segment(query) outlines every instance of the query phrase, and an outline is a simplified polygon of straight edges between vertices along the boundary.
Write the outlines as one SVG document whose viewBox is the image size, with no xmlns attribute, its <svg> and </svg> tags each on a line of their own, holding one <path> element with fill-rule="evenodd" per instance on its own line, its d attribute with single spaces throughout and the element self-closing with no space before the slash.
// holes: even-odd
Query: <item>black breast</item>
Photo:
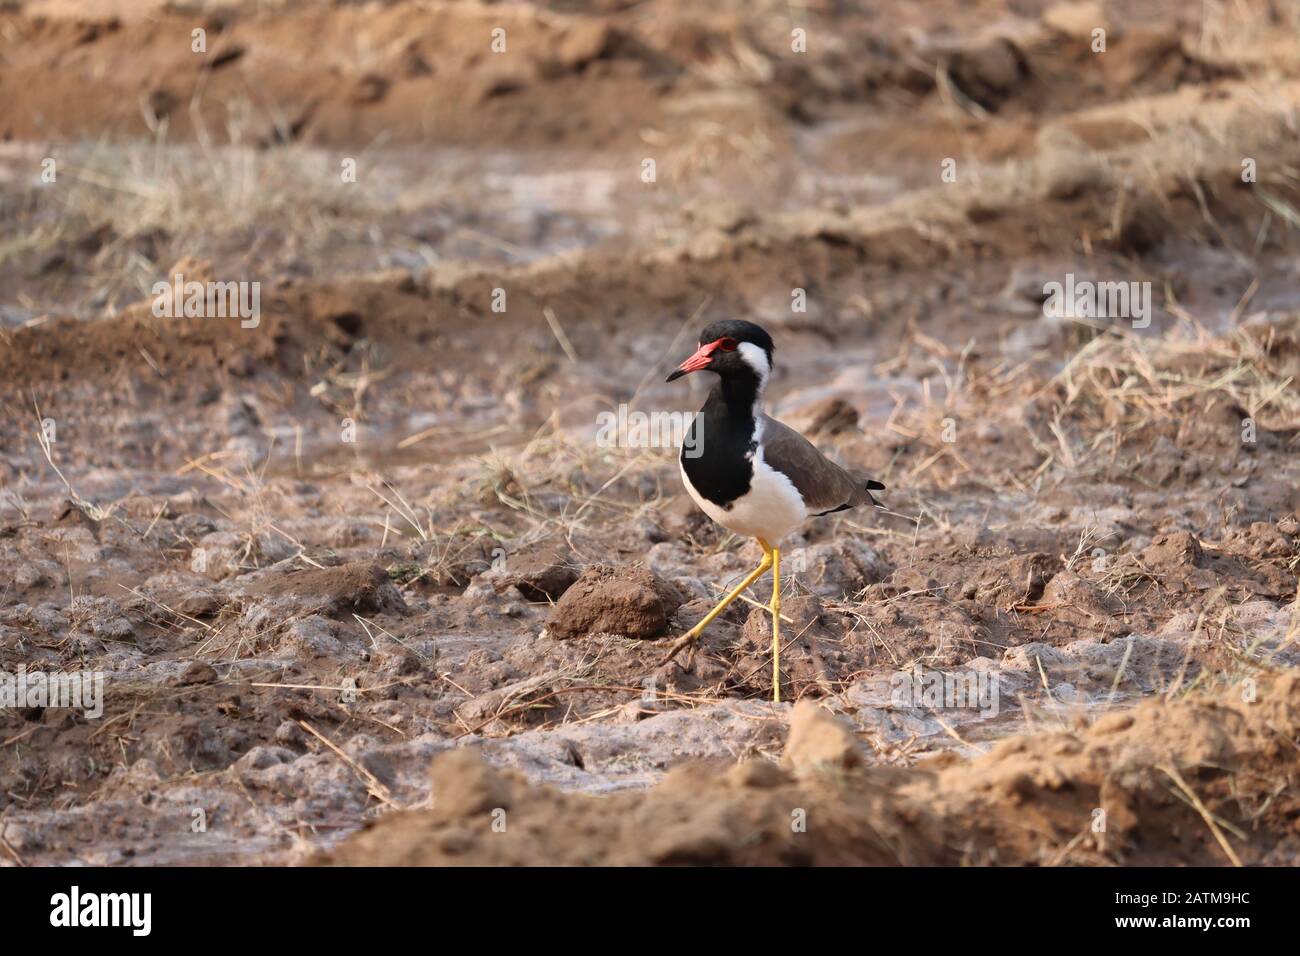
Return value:
<svg viewBox="0 0 1300 956">
<path fill-rule="evenodd" d="M 741 416 L 728 409 L 727 404 L 712 396 L 693 421 L 681 454 L 682 467 L 691 484 L 702 497 L 724 508 L 729 508 L 734 501 L 749 491 L 753 474 L 752 457 L 757 448 L 754 439 L 755 423 L 752 415 Z"/>
</svg>

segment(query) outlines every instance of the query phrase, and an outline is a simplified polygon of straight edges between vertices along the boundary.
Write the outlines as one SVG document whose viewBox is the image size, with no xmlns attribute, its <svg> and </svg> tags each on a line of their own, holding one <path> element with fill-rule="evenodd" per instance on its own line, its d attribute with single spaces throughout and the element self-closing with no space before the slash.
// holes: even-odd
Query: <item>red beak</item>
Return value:
<svg viewBox="0 0 1300 956">
<path fill-rule="evenodd" d="M 695 353 L 681 364 L 667 377 L 666 381 L 671 382 L 686 374 L 707 368 L 711 362 L 711 356 L 718 346 L 717 341 L 699 346 Z"/>
</svg>

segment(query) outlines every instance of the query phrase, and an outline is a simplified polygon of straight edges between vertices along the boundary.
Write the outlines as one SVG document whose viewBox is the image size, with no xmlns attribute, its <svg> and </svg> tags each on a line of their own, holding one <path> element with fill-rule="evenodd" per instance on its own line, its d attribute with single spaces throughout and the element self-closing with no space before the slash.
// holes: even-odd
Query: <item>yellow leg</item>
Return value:
<svg viewBox="0 0 1300 956">
<path fill-rule="evenodd" d="M 780 589 L 780 560 L 779 549 L 773 548 L 770 554 L 772 563 L 773 581 L 773 591 L 770 608 L 772 616 L 773 638 L 773 702 L 780 702 L 780 669 L 779 665 L 780 647 L 780 614 L 781 610 Z"/>
<path fill-rule="evenodd" d="M 698 638 L 704 629 L 742 593 L 749 587 L 772 566 L 775 552 L 761 539 L 757 539 L 765 554 L 758 567 L 743 580 L 716 605 L 706 616 L 673 644 L 664 659 L 664 663 L 668 662 L 684 647 Z"/>
</svg>

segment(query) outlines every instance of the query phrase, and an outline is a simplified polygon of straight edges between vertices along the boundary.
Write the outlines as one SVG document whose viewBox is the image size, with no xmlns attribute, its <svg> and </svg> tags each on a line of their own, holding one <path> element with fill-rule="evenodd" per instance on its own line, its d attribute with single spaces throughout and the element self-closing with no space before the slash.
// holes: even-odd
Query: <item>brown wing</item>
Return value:
<svg viewBox="0 0 1300 956">
<path fill-rule="evenodd" d="M 762 439 L 764 450 L 764 460 L 772 467 L 789 477 L 802 497 L 810 513 L 819 514 L 843 509 L 866 503 L 875 503 L 868 489 L 879 487 L 879 483 L 857 478 L 824 456 L 799 432 L 764 414 Z"/>
</svg>

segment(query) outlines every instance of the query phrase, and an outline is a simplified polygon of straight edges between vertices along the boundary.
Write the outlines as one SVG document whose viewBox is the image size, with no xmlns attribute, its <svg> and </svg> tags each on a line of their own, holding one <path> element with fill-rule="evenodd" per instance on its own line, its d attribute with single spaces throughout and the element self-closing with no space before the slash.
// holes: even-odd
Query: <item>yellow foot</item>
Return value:
<svg viewBox="0 0 1300 956">
<path fill-rule="evenodd" d="M 670 646 L 668 652 L 661 662 L 661 666 L 673 660 L 680 651 L 698 639 L 707 625 L 711 622 L 745 590 L 772 566 L 774 553 L 765 542 L 759 539 L 759 543 L 764 552 L 764 556 L 757 568 L 753 571 L 730 592 L 698 623 Z"/>
<path fill-rule="evenodd" d="M 676 640 L 669 648 L 668 652 L 662 660 L 661 665 L 671 661 L 686 647 L 699 639 L 703 631 L 702 621 Z"/>
</svg>

